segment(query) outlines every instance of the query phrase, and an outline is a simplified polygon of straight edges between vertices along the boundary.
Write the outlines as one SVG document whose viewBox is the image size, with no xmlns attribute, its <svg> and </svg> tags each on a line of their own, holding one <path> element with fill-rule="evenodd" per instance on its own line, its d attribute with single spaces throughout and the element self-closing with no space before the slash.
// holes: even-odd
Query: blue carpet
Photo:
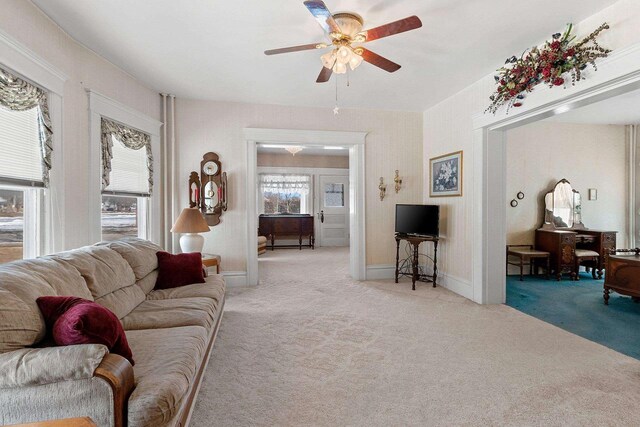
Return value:
<svg viewBox="0 0 640 427">
<path fill-rule="evenodd" d="M 525 276 L 524 281 L 520 282 L 517 276 L 507 276 L 506 303 L 511 307 L 580 336 L 603 345 L 626 355 L 640 359 L 640 304 L 634 303 L 630 297 L 612 293 L 608 307 L 603 303 L 603 280 L 593 280 L 590 275 L 583 272 L 580 276 L 581 280 L 576 282 L 565 279 L 561 281 Z"/>
</svg>

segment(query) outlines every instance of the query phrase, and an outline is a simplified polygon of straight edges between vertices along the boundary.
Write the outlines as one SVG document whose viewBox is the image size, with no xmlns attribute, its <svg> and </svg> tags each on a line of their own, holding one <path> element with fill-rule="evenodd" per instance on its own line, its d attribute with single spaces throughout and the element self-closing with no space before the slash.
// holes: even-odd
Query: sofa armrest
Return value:
<svg viewBox="0 0 640 427">
<path fill-rule="evenodd" d="M 133 367 L 124 357 L 108 353 L 106 346 L 89 344 L 76 346 L 24 349 L 0 355 L 0 425 L 30 422 L 41 420 L 89 416 L 100 425 L 122 427 L 127 425 L 127 402 L 134 385 Z"/>
<path fill-rule="evenodd" d="M 95 376 L 104 379 L 110 386 L 113 392 L 114 404 L 114 425 L 117 427 L 126 426 L 128 414 L 128 399 L 135 385 L 133 367 L 124 357 L 114 354 L 107 354 L 95 371 Z"/>
<path fill-rule="evenodd" d="M 4 389 L 49 384 L 64 381 L 86 379 L 92 377 L 108 352 L 106 346 L 97 344 L 86 344 L 81 345 L 39 348 L 25 348 L 0 355 L 0 389 Z"/>
</svg>

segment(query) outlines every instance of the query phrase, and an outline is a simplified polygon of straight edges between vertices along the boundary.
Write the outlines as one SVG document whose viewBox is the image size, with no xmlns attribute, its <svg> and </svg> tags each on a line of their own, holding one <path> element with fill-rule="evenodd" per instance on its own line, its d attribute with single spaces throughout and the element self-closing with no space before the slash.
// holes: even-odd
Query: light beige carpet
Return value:
<svg viewBox="0 0 640 427">
<path fill-rule="evenodd" d="M 354 282 L 348 276 L 348 253 L 343 249 L 279 250 L 260 257 L 261 286 L 229 290 L 222 325 L 193 415 L 192 426 L 343 425 L 518 425 L 640 425 L 640 362 L 504 306 L 480 306 L 446 290 L 423 284 L 413 293 L 407 280 L 396 285 L 392 281 Z"/>
</svg>

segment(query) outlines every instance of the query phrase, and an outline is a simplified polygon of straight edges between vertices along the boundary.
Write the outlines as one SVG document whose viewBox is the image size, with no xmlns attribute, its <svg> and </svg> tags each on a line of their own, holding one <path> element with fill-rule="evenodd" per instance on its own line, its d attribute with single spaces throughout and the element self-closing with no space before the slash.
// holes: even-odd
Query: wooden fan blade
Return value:
<svg viewBox="0 0 640 427">
<path fill-rule="evenodd" d="M 329 81 L 330 78 L 333 72 L 332 69 L 327 68 L 323 66 L 321 71 L 316 81 L 318 83 L 323 83 Z"/>
<path fill-rule="evenodd" d="M 327 46 L 323 43 L 316 43 L 314 44 L 301 45 L 289 47 L 269 50 L 266 50 L 264 53 L 267 55 L 272 55 L 293 52 L 300 51 L 317 49 L 322 48 Z"/>
<path fill-rule="evenodd" d="M 372 29 L 366 30 L 365 34 L 366 36 L 366 41 L 370 41 L 419 28 L 423 25 L 421 21 L 417 16 L 412 16 L 407 18 L 386 24 Z"/>
<path fill-rule="evenodd" d="M 331 13 L 326 6 L 323 1 L 319 0 L 308 0 L 303 3 L 315 18 L 319 24 L 327 34 L 333 33 L 337 33 L 342 32 L 333 17 Z"/>
<path fill-rule="evenodd" d="M 362 51 L 361 55 L 364 61 L 368 62 L 386 71 L 391 73 L 396 71 L 401 68 L 401 66 L 371 51 L 361 47 Z"/>
</svg>

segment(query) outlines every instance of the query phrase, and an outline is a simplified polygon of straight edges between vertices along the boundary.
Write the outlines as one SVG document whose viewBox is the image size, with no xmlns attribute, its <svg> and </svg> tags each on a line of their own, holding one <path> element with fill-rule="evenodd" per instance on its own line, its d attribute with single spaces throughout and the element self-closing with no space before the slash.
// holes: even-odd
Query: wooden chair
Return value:
<svg viewBox="0 0 640 427">
<path fill-rule="evenodd" d="M 575 266 L 575 280 L 580 281 L 579 273 L 580 265 L 585 265 L 588 269 L 591 268 L 592 276 L 593 279 L 597 279 L 597 269 L 599 258 L 599 253 L 591 250 L 581 249 L 576 249 L 574 254 Z"/>
<path fill-rule="evenodd" d="M 529 274 L 533 276 L 533 271 L 534 263 L 536 266 L 536 275 L 540 263 L 536 263 L 536 259 L 544 260 L 544 265 L 547 280 L 549 279 L 550 269 L 550 256 L 549 252 L 541 251 L 533 249 L 533 245 L 507 245 L 506 257 L 507 269 L 507 275 L 508 273 L 508 265 L 514 265 L 520 267 L 520 281 L 523 281 L 523 274 L 524 266 L 528 265 L 530 270 Z M 513 258 L 517 258 L 514 262 Z M 510 256 L 513 257 L 510 261 Z"/>
</svg>

